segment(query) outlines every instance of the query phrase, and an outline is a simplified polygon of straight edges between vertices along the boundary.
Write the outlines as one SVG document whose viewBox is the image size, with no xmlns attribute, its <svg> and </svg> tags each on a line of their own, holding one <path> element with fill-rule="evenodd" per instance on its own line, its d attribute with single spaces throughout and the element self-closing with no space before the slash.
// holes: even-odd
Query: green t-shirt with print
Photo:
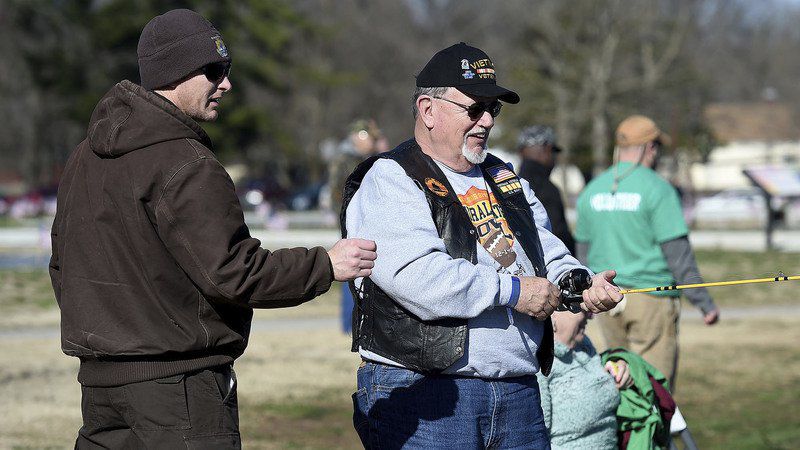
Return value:
<svg viewBox="0 0 800 450">
<path fill-rule="evenodd" d="M 633 167 L 633 162 L 618 163 L 617 174 L 624 175 L 618 184 L 615 195 L 611 193 L 615 174 L 613 166 L 590 182 L 579 196 L 577 204 L 578 218 L 575 239 L 589 244 L 588 265 L 595 272 L 611 269 L 618 271 L 614 282 L 625 288 L 639 288 L 674 284 L 674 279 L 661 249 L 660 244 L 688 234 L 677 192 L 670 184 L 651 169 L 641 166 Z M 657 295 L 680 296 L 679 291 L 663 291 L 653 293 Z"/>
</svg>

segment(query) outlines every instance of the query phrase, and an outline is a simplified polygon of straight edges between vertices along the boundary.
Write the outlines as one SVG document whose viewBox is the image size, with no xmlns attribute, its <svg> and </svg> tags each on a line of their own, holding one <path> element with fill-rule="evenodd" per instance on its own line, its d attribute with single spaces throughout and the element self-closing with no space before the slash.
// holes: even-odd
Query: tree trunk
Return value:
<svg viewBox="0 0 800 450">
<path fill-rule="evenodd" d="M 607 152 L 609 145 L 607 111 L 609 100 L 609 85 L 616 52 L 620 39 L 616 31 L 608 29 L 600 52 L 593 59 L 590 63 L 590 75 L 593 81 L 594 91 L 594 97 L 592 101 L 591 112 L 592 133 L 591 138 L 593 162 L 592 172 L 595 177 L 609 166 Z"/>
</svg>

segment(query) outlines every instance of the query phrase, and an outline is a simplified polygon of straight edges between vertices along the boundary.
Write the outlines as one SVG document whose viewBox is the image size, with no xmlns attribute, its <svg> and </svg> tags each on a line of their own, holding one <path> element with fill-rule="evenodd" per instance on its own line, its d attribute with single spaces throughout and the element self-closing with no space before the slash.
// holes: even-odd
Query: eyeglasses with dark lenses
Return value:
<svg viewBox="0 0 800 450">
<path fill-rule="evenodd" d="M 203 67 L 202 71 L 209 81 L 217 84 L 222 82 L 225 78 L 229 76 L 231 68 L 231 63 L 221 63 L 215 63 L 209 64 Z"/>
<path fill-rule="evenodd" d="M 498 99 L 491 102 L 478 102 L 468 105 L 463 104 L 441 97 L 433 97 L 435 98 L 443 100 L 463 108 L 467 113 L 471 120 L 477 120 L 482 116 L 484 112 L 488 111 L 493 118 L 498 116 L 502 108 L 502 104 Z"/>
</svg>

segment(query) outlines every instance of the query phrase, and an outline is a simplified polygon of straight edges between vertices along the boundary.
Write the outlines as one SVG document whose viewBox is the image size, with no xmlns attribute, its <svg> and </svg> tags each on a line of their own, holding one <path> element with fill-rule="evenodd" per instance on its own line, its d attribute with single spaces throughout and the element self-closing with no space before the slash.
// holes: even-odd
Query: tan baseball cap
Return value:
<svg viewBox="0 0 800 450">
<path fill-rule="evenodd" d="M 640 145 L 657 140 L 667 146 L 671 146 L 671 140 L 670 136 L 660 130 L 654 121 L 647 117 L 640 115 L 632 115 L 621 122 L 617 128 L 615 135 L 616 145 L 622 147 Z"/>
</svg>

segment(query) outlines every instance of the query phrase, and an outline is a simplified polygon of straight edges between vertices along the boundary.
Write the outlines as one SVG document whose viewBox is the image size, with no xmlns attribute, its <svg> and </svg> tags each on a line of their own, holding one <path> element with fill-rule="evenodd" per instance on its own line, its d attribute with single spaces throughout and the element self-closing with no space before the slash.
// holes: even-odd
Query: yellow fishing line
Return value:
<svg viewBox="0 0 800 450">
<path fill-rule="evenodd" d="M 790 276 L 783 276 L 781 273 L 781 276 L 766 278 L 739 280 L 690 284 L 653 287 L 649 288 L 631 289 L 624 289 L 620 291 L 623 294 L 643 293 L 659 291 L 665 291 L 698 288 L 747 284 L 760 283 L 800 280 L 800 275 Z"/>
</svg>

